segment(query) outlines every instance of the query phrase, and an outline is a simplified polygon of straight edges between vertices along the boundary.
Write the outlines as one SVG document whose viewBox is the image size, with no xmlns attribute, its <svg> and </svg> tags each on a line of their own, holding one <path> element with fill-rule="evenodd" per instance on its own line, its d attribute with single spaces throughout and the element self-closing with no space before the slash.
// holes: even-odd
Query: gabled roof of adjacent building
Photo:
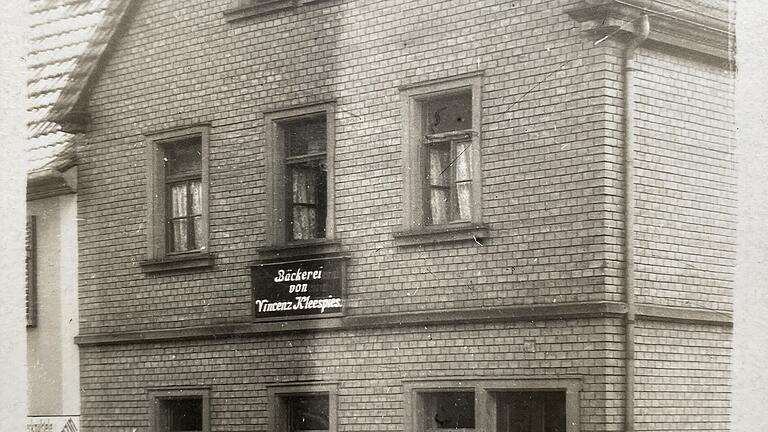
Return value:
<svg viewBox="0 0 768 432">
<path fill-rule="evenodd" d="M 63 131 L 78 132 L 82 131 L 81 126 L 87 122 L 88 115 L 85 111 L 84 107 L 90 88 L 98 77 L 98 73 L 106 58 L 110 48 L 118 37 L 120 30 L 125 27 L 126 19 L 141 1 L 138 0 L 91 0 L 102 5 L 102 17 L 95 28 L 91 33 L 87 46 L 75 63 L 66 83 L 59 96 L 47 114 L 46 119 L 59 125 Z"/>
<path fill-rule="evenodd" d="M 75 136 L 62 130 L 61 126 L 49 119 L 49 114 L 67 87 L 78 62 L 102 19 L 109 0 L 31 0 L 29 12 L 31 25 L 28 58 L 28 104 L 27 108 L 28 144 L 27 150 L 28 172 L 31 177 L 50 168 L 70 164 L 74 157 Z"/>
</svg>

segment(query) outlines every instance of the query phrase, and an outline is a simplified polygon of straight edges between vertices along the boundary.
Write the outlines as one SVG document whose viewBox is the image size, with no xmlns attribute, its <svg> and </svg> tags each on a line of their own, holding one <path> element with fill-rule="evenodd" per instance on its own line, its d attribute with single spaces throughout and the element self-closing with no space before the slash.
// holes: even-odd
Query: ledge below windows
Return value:
<svg viewBox="0 0 768 432">
<path fill-rule="evenodd" d="M 423 227 L 415 229 L 398 231 L 394 232 L 393 235 L 396 246 L 411 246 L 429 244 L 463 241 L 474 241 L 478 246 L 482 246 L 481 240 L 487 238 L 489 234 L 489 230 L 485 225 L 469 224 L 462 224 L 458 225 L 454 225 Z"/>
<path fill-rule="evenodd" d="M 224 12 L 225 19 L 230 22 L 252 17 L 269 14 L 270 13 L 288 9 L 292 9 L 308 3 L 314 3 L 323 0 L 237 0 L 232 2 L 232 6 Z"/>
<path fill-rule="evenodd" d="M 341 242 L 337 240 L 317 239 L 298 242 L 294 242 L 284 245 L 264 247 L 258 249 L 259 258 L 262 260 L 272 260 L 284 258 L 292 258 L 322 255 L 334 255 L 342 253 Z"/>
<path fill-rule="evenodd" d="M 184 270 L 209 268 L 213 266 L 216 257 L 210 253 L 195 253 L 193 254 L 188 254 L 172 256 L 156 259 L 141 261 L 140 265 L 145 273 L 154 273 Z"/>
<path fill-rule="evenodd" d="M 525 305 L 511 306 L 396 313 L 392 314 L 356 315 L 339 318 L 308 319 L 253 323 L 245 322 L 217 325 L 118 332 L 114 331 L 75 336 L 75 343 L 81 346 L 94 346 L 116 344 L 146 343 L 164 341 L 219 339 L 237 337 L 260 337 L 298 332 L 303 334 L 326 331 L 344 331 L 382 328 L 386 329 L 446 325 L 455 329 L 457 324 L 470 325 L 480 323 L 550 321 L 596 318 L 611 318 L 620 319 L 626 316 L 627 309 L 625 304 L 617 302 L 584 302 L 580 303 Z M 683 324 L 706 325 L 732 329 L 733 317 L 731 313 L 703 309 L 648 305 L 638 305 L 637 319 L 641 321 L 675 322 Z"/>
</svg>

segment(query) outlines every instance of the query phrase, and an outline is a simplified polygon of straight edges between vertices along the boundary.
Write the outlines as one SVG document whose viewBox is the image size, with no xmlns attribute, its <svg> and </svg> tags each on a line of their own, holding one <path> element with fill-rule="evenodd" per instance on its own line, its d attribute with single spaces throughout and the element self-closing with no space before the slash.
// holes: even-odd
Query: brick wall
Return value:
<svg viewBox="0 0 768 432">
<path fill-rule="evenodd" d="M 648 322 L 639 327 L 637 333 L 637 363 L 636 410 L 638 431 L 676 431 L 685 430 L 708 431 L 729 431 L 731 333 L 720 328 L 703 325 L 678 325 L 667 323 Z"/>
<path fill-rule="evenodd" d="M 349 307 L 352 314 L 421 310 L 433 307 L 438 294 L 441 308 L 620 300 L 618 288 L 605 289 L 606 236 L 613 232 L 605 223 L 606 208 L 617 199 L 606 193 L 605 163 L 612 157 L 604 141 L 608 49 L 581 38 L 580 27 L 563 12 L 574 2 L 554 1 L 519 4 L 501 1 L 474 2 L 471 8 L 460 2 L 351 2 L 329 1 L 229 24 L 222 17 L 223 3 L 189 3 L 181 14 L 173 1 L 146 1 L 106 66 L 89 104 L 93 118 L 88 144 L 79 149 L 82 162 L 80 196 L 82 224 L 82 333 L 230 322 L 247 319 L 249 295 L 248 263 L 257 257 L 256 248 L 265 245 L 263 110 L 331 99 L 336 99 L 336 220 L 338 237 L 352 257 L 349 273 Z M 482 112 L 483 220 L 490 227 L 490 238 L 481 246 L 472 241 L 445 246 L 395 247 L 391 233 L 401 228 L 402 173 L 398 86 L 479 70 L 485 71 Z M 146 276 L 137 264 L 145 255 L 146 162 L 141 134 L 199 122 L 211 122 L 210 250 L 219 256 L 212 271 L 166 276 Z"/>
<path fill-rule="evenodd" d="M 198 385 L 211 387 L 211 429 L 218 431 L 241 431 L 268 430 L 266 385 L 317 379 L 339 383 L 338 423 L 340 431 L 403 431 L 403 381 L 421 378 L 448 378 L 469 379 L 473 377 L 547 377 L 580 376 L 582 381 L 581 431 L 618 431 L 621 418 L 616 402 L 620 395 L 612 377 L 620 375 L 621 337 L 617 332 L 619 321 L 611 319 L 584 319 L 529 323 L 409 328 L 374 331 L 366 330 L 310 335 L 279 335 L 256 339 L 252 338 L 96 347 L 83 349 L 83 410 L 82 425 L 84 430 L 125 430 L 148 431 L 150 403 L 147 388 L 174 385 Z M 525 349 L 524 341 L 536 339 L 535 352 Z"/>
<path fill-rule="evenodd" d="M 638 302 L 731 311 L 735 261 L 736 195 L 733 77 L 727 70 L 703 62 L 662 53 L 643 51 L 639 57 L 638 87 L 637 202 L 637 277 Z"/>
<path fill-rule="evenodd" d="M 621 45 L 611 39 L 596 46 L 565 13 L 576 1 L 380 1 L 329 0 L 231 23 L 222 17 L 228 2 L 188 1 L 183 8 L 168 0 L 145 0 L 125 35 L 121 37 L 90 97 L 88 143 L 79 149 L 80 291 L 81 335 L 249 322 L 250 318 L 250 264 L 266 244 L 264 111 L 334 99 L 336 103 L 336 233 L 348 255 L 348 315 L 622 300 Z M 576 376 L 582 379 L 581 431 L 621 431 L 623 416 L 623 327 L 620 319 L 583 320 L 334 331 L 225 339 L 82 347 L 83 427 L 92 430 L 148 429 L 146 388 L 195 383 L 212 386 L 213 430 L 265 429 L 266 384 L 313 377 L 340 382 L 340 430 L 402 430 L 402 380 L 423 376 Z M 731 78 L 709 64 L 654 51 L 640 50 L 638 81 L 638 299 L 641 303 L 729 310 L 732 250 Z M 443 245 L 396 246 L 392 234 L 401 227 L 403 197 L 400 86 L 483 70 L 482 123 L 482 218 L 491 231 L 488 239 Z M 138 265 L 146 256 L 147 165 L 142 134 L 199 123 L 210 123 L 210 250 L 217 255 L 214 269 L 149 275 Z M 712 429 L 727 430 L 720 410 L 727 401 L 725 385 L 728 330 L 649 324 L 640 329 L 638 427 L 678 430 L 694 423 L 696 410 L 713 408 Z M 714 371 L 676 380 L 684 386 L 693 380 L 704 401 L 686 405 L 665 388 L 654 388 L 672 355 L 682 364 Z M 676 420 L 660 407 L 669 400 L 682 416 Z M 707 341 L 723 342 L 726 347 L 709 357 Z M 536 353 L 521 350 L 526 336 L 536 341 Z M 703 339 L 677 351 L 687 336 Z M 716 388 L 710 401 L 706 385 Z"/>
</svg>

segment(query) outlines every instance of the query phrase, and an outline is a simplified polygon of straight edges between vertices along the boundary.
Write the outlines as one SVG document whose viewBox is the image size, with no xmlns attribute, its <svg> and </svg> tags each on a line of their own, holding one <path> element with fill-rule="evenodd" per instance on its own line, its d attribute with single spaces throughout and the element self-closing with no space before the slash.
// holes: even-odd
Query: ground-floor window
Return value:
<svg viewBox="0 0 768 432">
<path fill-rule="evenodd" d="M 496 403 L 496 414 L 497 432 L 566 432 L 566 416 L 565 391 L 515 391 L 513 392 L 500 392 L 495 395 Z"/>
<path fill-rule="evenodd" d="M 202 388 L 184 388 L 153 389 L 149 391 L 152 410 L 152 417 L 151 432 L 209 432 L 209 400 L 208 389 Z"/>
<path fill-rule="evenodd" d="M 405 384 L 406 398 L 406 432 L 486 431 L 491 432 L 579 432 L 578 412 L 580 383 L 579 379 L 534 379 L 500 380 L 492 379 L 409 382 Z"/>
<path fill-rule="evenodd" d="M 302 384 L 276 386 L 268 388 L 270 407 L 270 416 L 271 430 L 278 432 L 336 432 L 336 384 L 316 384 L 306 385 Z"/>
<path fill-rule="evenodd" d="M 421 405 L 421 422 L 425 431 L 437 431 L 448 430 L 475 431 L 475 396 L 473 391 L 462 391 L 448 390 L 446 391 L 428 391 L 419 394 L 419 402 Z"/>
</svg>

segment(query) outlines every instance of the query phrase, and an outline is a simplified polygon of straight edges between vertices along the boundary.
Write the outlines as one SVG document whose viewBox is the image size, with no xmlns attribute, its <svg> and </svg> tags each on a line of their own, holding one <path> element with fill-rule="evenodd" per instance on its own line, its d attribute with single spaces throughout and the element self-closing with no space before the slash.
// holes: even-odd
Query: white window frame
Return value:
<svg viewBox="0 0 768 432">
<path fill-rule="evenodd" d="M 429 229 L 434 230 L 449 229 L 456 226 L 477 225 L 482 223 L 481 129 L 482 123 L 481 111 L 482 107 L 482 74 L 477 73 L 401 87 L 401 109 L 402 127 L 401 134 L 403 138 L 404 184 L 403 230 L 418 230 Z M 469 152 L 472 175 L 471 219 L 467 221 L 434 225 L 427 225 L 427 215 L 425 209 L 428 204 L 428 188 L 425 181 L 427 166 L 425 162 L 428 156 L 425 150 L 424 109 L 425 102 L 433 98 L 457 93 L 471 91 L 472 97 L 472 116 L 471 143 Z"/>
<path fill-rule="evenodd" d="M 326 242 L 335 239 L 335 187 L 334 183 L 335 123 L 335 104 L 331 102 L 265 112 L 265 136 L 266 144 L 265 159 L 267 170 L 266 195 L 267 228 L 266 233 L 269 246 L 281 246 L 300 245 Z M 283 124 L 317 116 L 325 116 L 326 124 L 326 204 L 325 237 L 321 238 L 302 240 L 289 240 L 287 235 L 288 217 L 286 210 L 286 194 L 284 182 L 285 164 L 285 145 L 282 130 Z"/>
</svg>

